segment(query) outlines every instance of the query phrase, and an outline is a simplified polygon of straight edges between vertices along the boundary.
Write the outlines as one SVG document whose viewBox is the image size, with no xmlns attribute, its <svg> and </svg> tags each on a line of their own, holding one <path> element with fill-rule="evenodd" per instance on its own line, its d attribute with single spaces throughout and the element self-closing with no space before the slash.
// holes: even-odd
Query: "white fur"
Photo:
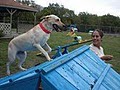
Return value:
<svg viewBox="0 0 120 90">
<path fill-rule="evenodd" d="M 18 65 L 18 67 L 22 70 L 26 70 L 26 69 L 22 67 L 22 65 L 25 60 L 27 56 L 26 50 L 27 51 L 38 50 L 44 54 L 46 58 L 46 59 L 50 61 L 51 59 L 48 54 L 48 52 L 51 52 L 52 49 L 50 47 L 47 43 L 48 38 L 49 40 L 50 34 L 45 33 L 40 27 L 39 24 L 37 25 L 27 32 L 18 36 L 11 40 L 8 46 L 8 59 L 9 61 L 7 63 L 7 74 L 10 75 L 10 65 L 14 62 L 17 57 L 20 61 Z M 54 15 L 47 15 L 49 16 L 45 16 L 42 22 L 41 22 L 45 28 L 51 31 L 52 31 L 53 27 L 52 28 L 52 24 L 56 24 L 61 26 L 65 25 L 60 21 L 56 21 L 56 19 L 60 19 L 60 18 Z M 42 48 L 45 47 L 48 51 L 46 51 Z"/>
</svg>

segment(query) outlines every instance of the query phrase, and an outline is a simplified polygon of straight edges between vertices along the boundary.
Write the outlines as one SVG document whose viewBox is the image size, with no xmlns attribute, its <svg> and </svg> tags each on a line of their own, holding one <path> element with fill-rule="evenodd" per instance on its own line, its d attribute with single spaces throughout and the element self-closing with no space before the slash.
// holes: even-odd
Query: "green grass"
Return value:
<svg viewBox="0 0 120 90">
<path fill-rule="evenodd" d="M 105 50 L 104 49 L 105 54 L 110 54 L 114 56 L 113 60 L 109 61 L 110 62 L 107 62 L 112 64 L 114 69 L 118 72 L 120 73 L 120 36 L 110 36 L 106 35 L 103 39 L 103 47 Z"/>
<path fill-rule="evenodd" d="M 113 68 L 118 72 L 120 72 L 120 65 L 119 67 L 120 63 L 120 36 L 116 37 L 116 36 L 105 35 L 104 39 L 103 40 L 103 46 L 106 54 L 112 54 L 114 56 L 113 60 L 108 62 L 109 63 L 113 64 Z M 67 36 L 67 33 L 69 32 L 53 32 L 51 35 L 50 39 L 48 40 L 48 44 L 50 45 L 52 49 L 57 48 L 57 46 L 59 46 L 71 43 L 74 41 L 72 37 Z M 6 76 L 6 70 L 7 54 L 7 47 L 10 40 L 11 39 L 0 39 L 0 77 L 2 77 Z M 46 58 L 42 56 L 36 56 L 37 53 L 39 53 L 39 51 L 31 51 L 33 52 L 28 52 L 28 56 L 23 66 L 26 68 L 29 68 L 39 63 L 42 63 L 46 61 Z M 15 73 L 19 71 L 20 71 L 17 66 L 18 60 L 16 60 L 12 65 L 10 68 L 11 69 L 11 73 Z M 88 39 L 90 39 L 91 38 L 89 34 L 85 33 L 77 33 L 77 35 L 81 35 L 83 40 Z M 71 51 L 81 46 L 82 45 L 76 45 L 71 47 L 70 46 L 69 51 Z M 50 56 L 52 56 L 56 53 L 55 51 L 51 53 Z M 87 43 L 85 44 L 89 44 L 91 43 Z"/>
</svg>

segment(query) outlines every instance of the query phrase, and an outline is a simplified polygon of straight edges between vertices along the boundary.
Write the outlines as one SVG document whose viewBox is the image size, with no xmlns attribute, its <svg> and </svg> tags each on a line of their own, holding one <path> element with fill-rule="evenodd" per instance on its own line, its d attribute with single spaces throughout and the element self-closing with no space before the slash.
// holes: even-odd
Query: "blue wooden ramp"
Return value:
<svg viewBox="0 0 120 90">
<path fill-rule="evenodd" d="M 88 48 L 90 47 L 85 45 L 73 51 L 56 58 L 53 60 L 49 62 L 46 62 L 42 64 L 31 68 L 26 71 L 20 72 L 16 74 L 6 77 L 0 79 L 0 90 L 38 90 L 41 82 L 43 90 L 120 90 L 120 75 L 115 71 L 111 68 L 109 64 L 107 64 L 103 61 L 93 52 Z"/>
</svg>

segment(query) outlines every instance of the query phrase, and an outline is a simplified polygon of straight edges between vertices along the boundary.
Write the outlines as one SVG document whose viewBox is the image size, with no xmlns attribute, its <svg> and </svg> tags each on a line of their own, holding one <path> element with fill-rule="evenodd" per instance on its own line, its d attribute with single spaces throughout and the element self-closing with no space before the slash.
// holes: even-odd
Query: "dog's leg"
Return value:
<svg viewBox="0 0 120 90">
<path fill-rule="evenodd" d="M 9 47 L 8 48 L 8 61 L 6 65 L 7 65 L 7 75 L 10 75 L 10 66 L 14 61 L 16 57 L 16 51 L 12 49 Z"/>
<path fill-rule="evenodd" d="M 18 52 L 16 56 L 19 60 L 19 62 L 18 67 L 22 70 L 26 70 L 26 69 L 22 67 L 22 65 L 24 62 L 27 56 L 27 53 L 25 51 L 21 51 L 19 52 Z"/>
<path fill-rule="evenodd" d="M 49 60 L 50 62 L 51 59 L 46 51 L 38 44 L 34 44 L 35 47 L 44 54 L 48 61 Z"/>
<path fill-rule="evenodd" d="M 51 47 L 46 43 L 44 46 L 44 47 L 47 51 L 49 54 L 52 50 Z"/>
<path fill-rule="evenodd" d="M 46 43 L 43 47 L 46 51 L 47 49 L 47 53 L 50 53 L 52 50 L 50 46 Z M 37 54 L 37 56 L 41 56 L 43 53 L 42 54 L 41 52 Z"/>
</svg>

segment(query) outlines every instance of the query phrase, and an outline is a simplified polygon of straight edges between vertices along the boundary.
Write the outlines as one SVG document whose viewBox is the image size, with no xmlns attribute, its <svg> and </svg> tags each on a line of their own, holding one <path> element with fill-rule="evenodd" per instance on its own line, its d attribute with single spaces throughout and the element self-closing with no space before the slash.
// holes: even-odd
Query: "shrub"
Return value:
<svg viewBox="0 0 120 90">
<path fill-rule="evenodd" d="M 3 37 L 4 36 L 3 31 L 4 30 L 0 30 L 0 37 Z"/>
</svg>

